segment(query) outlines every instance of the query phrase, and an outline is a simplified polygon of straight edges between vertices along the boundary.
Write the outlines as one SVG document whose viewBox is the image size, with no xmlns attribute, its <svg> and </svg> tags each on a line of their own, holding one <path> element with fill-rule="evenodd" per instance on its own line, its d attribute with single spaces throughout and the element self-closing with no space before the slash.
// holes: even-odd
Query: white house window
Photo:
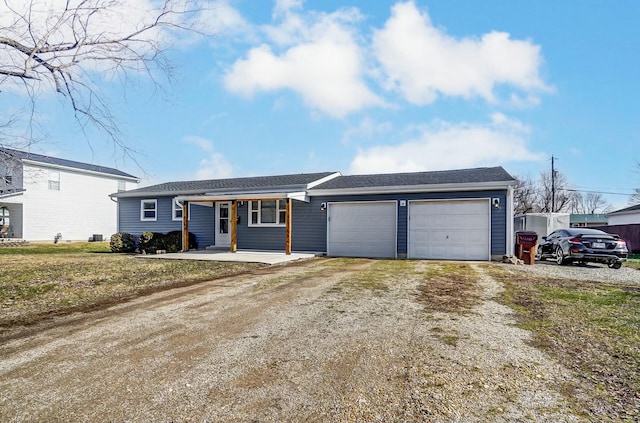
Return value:
<svg viewBox="0 0 640 423">
<path fill-rule="evenodd" d="M 183 217 L 183 205 L 178 202 L 176 198 L 174 198 L 172 202 L 172 220 L 177 221 L 181 221 Z M 191 216 L 191 203 L 189 203 L 189 213 L 188 220 L 190 220 Z"/>
<path fill-rule="evenodd" d="M 250 219 L 249 226 L 256 226 L 260 225 L 269 226 L 278 226 L 286 224 L 286 200 L 261 200 L 259 201 L 250 201 L 249 205 Z"/>
<path fill-rule="evenodd" d="M 0 230 L 4 227 L 8 227 L 10 224 L 10 213 L 7 207 L 0 207 Z"/>
<path fill-rule="evenodd" d="M 48 182 L 48 189 L 50 190 L 54 190 L 59 191 L 60 189 L 60 171 L 51 170 L 49 171 Z"/>
<path fill-rule="evenodd" d="M 126 191 L 126 181 L 118 181 L 118 184 L 117 191 L 120 192 Z"/>
<path fill-rule="evenodd" d="M 153 199 L 151 200 L 141 200 L 141 208 L 140 221 L 157 221 L 157 200 Z"/>
</svg>

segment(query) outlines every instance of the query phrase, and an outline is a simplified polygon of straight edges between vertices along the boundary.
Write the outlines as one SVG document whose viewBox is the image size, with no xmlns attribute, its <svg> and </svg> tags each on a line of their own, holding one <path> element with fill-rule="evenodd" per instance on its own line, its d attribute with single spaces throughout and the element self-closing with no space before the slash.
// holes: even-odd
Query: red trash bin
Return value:
<svg viewBox="0 0 640 423">
<path fill-rule="evenodd" d="M 536 253 L 538 236 L 536 232 L 532 231 L 517 231 L 516 234 L 516 256 L 520 259 L 524 261 L 524 263 L 530 265 L 535 263 L 535 257 Z"/>
</svg>

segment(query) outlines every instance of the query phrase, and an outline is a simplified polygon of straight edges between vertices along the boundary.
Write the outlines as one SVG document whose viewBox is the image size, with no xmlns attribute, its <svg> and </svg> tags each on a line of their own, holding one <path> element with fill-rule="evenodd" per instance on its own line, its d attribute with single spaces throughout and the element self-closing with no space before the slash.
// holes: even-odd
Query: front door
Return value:
<svg viewBox="0 0 640 423">
<path fill-rule="evenodd" d="M 230 241 L 231 237 L 230 230 L 230 202 L 216 202 L 216 206 L 215 239 L 215 247 L 230 247 Z"/>
</svg>

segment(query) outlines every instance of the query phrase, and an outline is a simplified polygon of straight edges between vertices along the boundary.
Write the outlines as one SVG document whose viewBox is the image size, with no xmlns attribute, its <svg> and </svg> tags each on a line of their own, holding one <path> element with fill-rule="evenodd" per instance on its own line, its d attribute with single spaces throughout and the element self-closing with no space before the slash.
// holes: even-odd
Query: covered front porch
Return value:
<svg viewBox="0 0 640 423">
<path fill-rule="evenodd" d="M 23 205 L 22 192 L 13 192 L 0 194 L 0 239 L 9 239 L 7 238 L 19 239 L 23 237 L 22 223 L 23 219 Z"/>
<path fill-rule="evenodd" d="M 238 207 L 247 207 L 246 215 L 247 219 L 245 230 L 250 227 L 255 229 L 259 227 L 283 230 L 284 255 L 292 255 L 292 201 L 310 202 L 305 192 L 297 191 L 293 192 L 250 192 L 227 194 L 188 195 L 176 197 L 175 201 L 182 205 L 182 237 L 183 253 L 189 252 L 189 246 L 190 204 L 209 205 L 216 209 L 215 220 L 216 237 L 228 236 L 228 253 L 235 254 L 238 250 L 238 228 L 239 220 Z M 269 219 L 266 223 L 262 220 L 266 209 L 270 210 Z M 265 246 L 255 247 L 251 250 L 262 250 Z"/>
</svg>

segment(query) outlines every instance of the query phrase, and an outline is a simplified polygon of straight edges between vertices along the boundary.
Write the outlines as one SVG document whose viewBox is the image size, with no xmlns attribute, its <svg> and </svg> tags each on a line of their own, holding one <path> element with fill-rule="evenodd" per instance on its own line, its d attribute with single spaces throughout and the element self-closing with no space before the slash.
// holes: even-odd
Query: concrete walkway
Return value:
<svg viewBox="0 0 640 423">
<path fill-rule="evenodd" d="M 237 251 L 235 254 L 227 251 L 203 250 L 185 252 L 160 254 L 137 255 L 136 258 L 161 259 L 194 260 L 213 261 L 246 262 L 261 263 L 273 265 L 285 263 L 305 259 L 310 259 L 317 256 L 317 254 L 311 253 L 292 253 L 288 256 L 283 252 L 245 251 Z"/>
</svg>

